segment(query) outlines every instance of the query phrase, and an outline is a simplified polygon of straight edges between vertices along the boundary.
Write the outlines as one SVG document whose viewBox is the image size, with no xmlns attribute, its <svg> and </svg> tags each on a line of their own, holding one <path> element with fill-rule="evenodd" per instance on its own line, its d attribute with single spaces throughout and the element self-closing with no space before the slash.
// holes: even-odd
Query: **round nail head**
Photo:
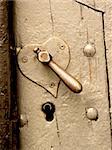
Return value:
<svg viewBox="0 0 112 150">
<path fill-rule="evenodd" d="M 60 48 L 62 50 L 66 49 L 65 48 L 65 45 L 61 45 Z"/>
<path fill-rule="evenodd" d="M 91 120 L 97 120 L 98 118 L 98 112 L 96 108 L 88 108 L 86 111 L 87 118 Z"/>
<path fill-rule="evenodd" d="M 27 56 L 23 56 L 22 58 L 22 62 L 25 63 L 29 62 L 28 61 L 28 57 Z"/>
<path fill-rule="evenodd" d="M 53 81 L 50 85 L 51 89 L 52 88 L 56 85 L 55 84 Z"/>
<path fill-rule="evenodd" d="M 96 51 L 93 45 L 89 43 L 90 44 L 87 44 L 84 48 L 83 52 L 85 56 L 89 57 L 93 57 L 95 55 Z"/>
</svg>

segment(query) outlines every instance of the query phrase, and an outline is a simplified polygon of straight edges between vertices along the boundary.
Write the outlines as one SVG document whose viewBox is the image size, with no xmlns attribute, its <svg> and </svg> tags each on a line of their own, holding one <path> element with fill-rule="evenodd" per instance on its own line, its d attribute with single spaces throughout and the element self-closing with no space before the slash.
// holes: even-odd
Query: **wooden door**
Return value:
<svg viewBox="0 0 112 150">
<path fill-rule="evenodd" d="M 18 95 L 19 111 L 21 120 L 20 137 L 21 150 L 95 150 L 111 150 L 111 138 L 110 123 L 109 104 L 108 81 L 106 53 L 106 45 L 104 27 L 104 13 L 103 8 L 97 8 L 98 2 L 91 4 L 93 2 L 84 2 L 84 3 L 73 0 L 43 0 L 21 1 L 15 0 L 15 36 L 17 49 L 18 67 Z M 66 85 L 47 67 L 40 64 L 39 65 L 33 50 L 38 47 L 49 50 L 56 58 L 57 63 L 61 65 L 66 71 L 80 81 L 83 88 L 82 92 L 77 94 L 70 91 Z M 45 114 L 42 110 L 43 104 L 50 103 L 55 107 L 53 117 L 51 120 L 47 119 Z M 104 2 L 102 2 L 103 7 Z"/>
</svg>

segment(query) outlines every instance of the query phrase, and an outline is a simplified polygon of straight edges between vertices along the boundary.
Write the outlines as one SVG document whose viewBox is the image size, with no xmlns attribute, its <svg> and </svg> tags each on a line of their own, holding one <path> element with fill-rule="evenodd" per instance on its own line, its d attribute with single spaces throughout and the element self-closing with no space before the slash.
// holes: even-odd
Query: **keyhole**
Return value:
<svg viewBox="0 0 112 150">
<path fill-rule="evenodd" d="M 49 120 L 49 122 L 53 120 L 54 119 L 55 105 L 54 104 L 50 102 L 47 102 L 43 104 L 42 107 L 42 111 L 45 113 L 46 117 L 45 117 L 48 122 Z"/>
</svg>

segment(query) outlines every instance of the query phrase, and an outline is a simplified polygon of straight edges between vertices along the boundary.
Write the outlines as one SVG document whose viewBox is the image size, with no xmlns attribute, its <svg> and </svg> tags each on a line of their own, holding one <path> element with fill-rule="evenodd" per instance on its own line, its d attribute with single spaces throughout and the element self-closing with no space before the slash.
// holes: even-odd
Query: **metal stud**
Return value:
<svg viewBox="0 0 112 150">
<path fill-rule="evenodd" d="M 85 56 L 89 57 L 93 57 L 95 55 L 96 51 L 94 47 L 91 43 L 88 43 L 84 48 L 83 52 Z"/>
<path fill-rule="evenodd" d="M 28 120 L 26 114 L 21 114 L 20 117 L 20 127 L 23 127 L 28 124 Z"/>
<path fill-rule="evenodd" d="M 86 114 L 87 118 L 91 120 L 95 120 L 95 122 L 98 118 L 98 112 L 96 108 L 90 108 L 86 109 Z"/>
</svg>

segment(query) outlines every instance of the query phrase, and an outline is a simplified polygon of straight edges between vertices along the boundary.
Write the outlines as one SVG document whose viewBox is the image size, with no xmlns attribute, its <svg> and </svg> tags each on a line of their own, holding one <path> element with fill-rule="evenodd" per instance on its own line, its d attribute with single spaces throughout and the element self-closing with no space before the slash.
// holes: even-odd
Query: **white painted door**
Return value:
<svg viewBox="0 0 112 150">
<path fill-rule="evenodd" d="M 14 21 L 15 28 L 16 46 L 22 48 L 18 53 L 18 95 L 19 109 L 21 117 L 22 126 L 20 129 L 20 136 L 21 150 L 111 150 L 111 143 L 110 120 L 109 111 L 108 88 L 107 78 L 106 59 L 106 51 L 104 34 L 104 13 L 103 11 L 79 2 L 72 0 L 37 0 L 27 1 L 15 0 L 15 23 Z M 40 47 L 50 52 L 54 57 L 57 64 L 58 64 L 70 74 L 81 82 L 83 88 L 82 92 L 77 94 L 69 90 L 69 89 L 59 78 L 53 71 L 39 62 L 38 61 L 34 52 L 35 47 Z M 46 117 L 43 107 L 46 103 L 51 106 L 54 111 L 51 118 L 51 116 Z"/>
</svg>

